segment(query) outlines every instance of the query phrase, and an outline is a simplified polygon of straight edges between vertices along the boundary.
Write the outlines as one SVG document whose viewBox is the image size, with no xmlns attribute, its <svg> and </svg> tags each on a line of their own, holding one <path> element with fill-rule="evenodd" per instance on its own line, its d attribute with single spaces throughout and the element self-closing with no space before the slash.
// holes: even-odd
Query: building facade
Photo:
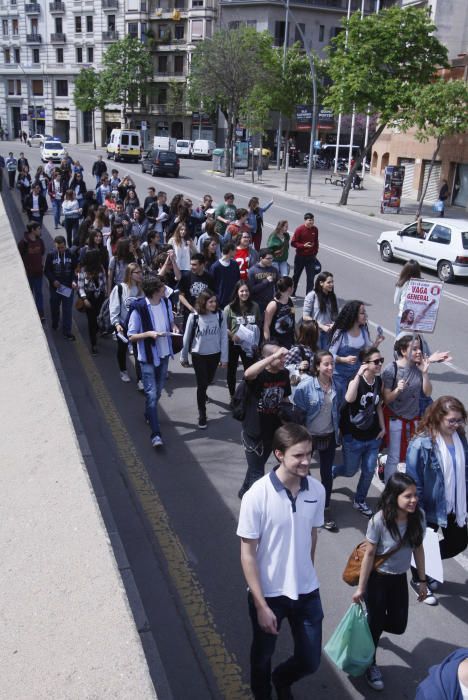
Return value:
<svg viewBox="0 0 468 700">
<path fill-rule="evenodd" d="M 430 139 L 422 144 L 415 139 L 414 129 L 402 134 L 396 130 L 386 129 L 374 145 L 371 158 L 371 173 L 376 176 L 383 176 L 386 165 L 405 165 L 403 197 L 419 200 L 428 176 L 429 167 L 435 147 L 435 139 Z M 468 0 L 401 0 L 401 7 L 411 6 L 424 8 L 431 12 L 431 18 L 437 28 L 436 35 L 447 48 L 451 67 L 441 72 L 445 79 L 461 79 L 468 83 Z M 431 174 L 425 201 L 432 202 L 437 200 L 442 179 L 447 179 L 450 192 L 449 203 L 468 210 L 468 133 L 445 139 L 442 144 Z"/>
</svg>

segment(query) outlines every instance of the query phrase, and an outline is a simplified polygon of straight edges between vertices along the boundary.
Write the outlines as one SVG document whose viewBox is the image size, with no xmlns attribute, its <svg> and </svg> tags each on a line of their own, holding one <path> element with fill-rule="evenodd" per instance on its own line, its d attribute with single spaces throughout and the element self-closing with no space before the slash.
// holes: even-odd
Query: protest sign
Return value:
<svg viewBox="0 0 468 700">
<path fill-rule="evenodd" d="M 409 281 L 404 305 L 400 320 L 400 326 L 401 330 L 409 330 L 412 332 L 433 333 L 435 328 L 441 298 L 442 284 L 440 283 L 419 279 L 410 279 Z"/>
</svg>

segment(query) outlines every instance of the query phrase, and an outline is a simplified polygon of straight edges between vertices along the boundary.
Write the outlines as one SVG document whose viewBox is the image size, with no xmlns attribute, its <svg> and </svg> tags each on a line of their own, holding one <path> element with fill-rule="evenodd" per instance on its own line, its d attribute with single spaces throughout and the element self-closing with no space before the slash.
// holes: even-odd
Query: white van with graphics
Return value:
<svg viewBox="0 0 468 700">
<path fill-rule="evenodd" d="M 107 159 L 113 158 L 116 161 L 130 161 L 137 162 L 141 159 L 142 147 L 141 135 L 139 131 L 133 130 L 113 129 L 110 136 L 107 146 Z"/>
</svg>

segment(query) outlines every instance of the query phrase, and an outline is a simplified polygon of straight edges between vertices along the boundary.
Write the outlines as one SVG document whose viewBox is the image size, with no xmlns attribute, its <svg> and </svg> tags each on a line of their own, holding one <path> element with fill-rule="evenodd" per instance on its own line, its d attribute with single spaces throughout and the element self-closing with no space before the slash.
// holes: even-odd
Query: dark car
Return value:
<svg viewBox="0 0 468 700">
<path fill-rule="evenodd" d="M 175 152 L 166 150 L 149 150 L 143 157 L 141 162 L 142 166 L 142 173 L 149 172 L 154 176 L 169 175 L 176 177 L 179 177 L 180 164 L 180 160 Z"/>
</svg>

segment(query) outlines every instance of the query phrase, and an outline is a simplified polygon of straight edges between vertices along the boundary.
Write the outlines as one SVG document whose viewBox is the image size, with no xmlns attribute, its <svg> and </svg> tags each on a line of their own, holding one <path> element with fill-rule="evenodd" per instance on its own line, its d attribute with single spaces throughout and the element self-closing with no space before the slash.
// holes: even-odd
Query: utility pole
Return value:
<svg viewBox="0 0 468 700">
<path fill-rule="evenodd" d="M 286 61 L 287 49 L 289 34 L 289 0 L 286 0 L 286 8 L 285 27 L 285 31 L 283 45 L 283 56 L 282 71 L 284 76 Z M 280 111 L 279 115 L 277 135 L 277 158 L 276 169 L 279 171 L 280 167 L 281 139 L 282 139 L 282 114 Z"/>
</svg>

